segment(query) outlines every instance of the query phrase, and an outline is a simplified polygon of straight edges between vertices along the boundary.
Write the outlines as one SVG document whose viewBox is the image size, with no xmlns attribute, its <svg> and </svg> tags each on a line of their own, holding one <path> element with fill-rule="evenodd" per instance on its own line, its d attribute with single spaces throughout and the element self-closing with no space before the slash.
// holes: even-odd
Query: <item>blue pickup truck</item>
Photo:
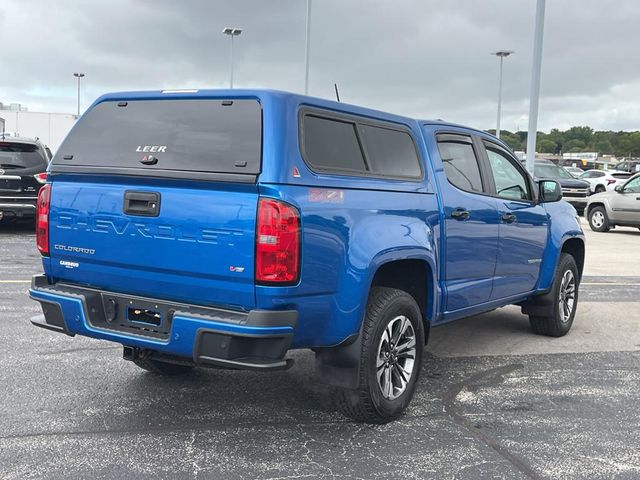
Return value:
<svg viewBox="0 0 640 480">
<path fill-rule="evenodd" d="M 409 404 L 415 390 L 430 328 L 510 304 L 521 305 L 535 333 L 552 336 L 567 334 L 575 316 L 585 252 L 583 233 L 573 207 L 561 200 L 560 186 L 553 180 L 534 181 L 503 142 L 481 131 L 439 121 L 422 121 L 317 98 L 266 90 L 176 90 L 108 94 L 98 99 L 78 121 L 50 163 L 47 183 L 39 193 L 36 238 L 45 273 L 34 277 L 29 295 L 43 307 L 43 315 L 31 319 L 35 325 L 69 335 L 81 335 L 123 344 L 123 357 L 151 373 L 177 375 L 199 366 L 267 371 L 289 368 L 288 350 L 306 348 L 315 351 L 318 378 L 329 384 L 335 404 L 345 415 L 362 422 L 383 423 L 397 418 Z"/>
</svg>

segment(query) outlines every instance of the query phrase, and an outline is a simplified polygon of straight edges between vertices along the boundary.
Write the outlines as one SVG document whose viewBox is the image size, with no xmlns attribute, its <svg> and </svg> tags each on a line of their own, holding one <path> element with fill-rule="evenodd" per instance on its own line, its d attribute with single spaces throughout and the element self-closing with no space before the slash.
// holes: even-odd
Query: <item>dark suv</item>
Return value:
<svg viewBox="0 0 640 480">
<path fill-rule="evenodd" d="M 0 220 L 30 219 L 35 217 L 38 190 L 46 180 L 46 170 L 50 156 L 45 146 L 37 140 L 17 137 L 10 137 L 0 133 Z"/>
<path fill-rule="evenodd" d="M 561 185 L 563 199 L 572 205 L 581 216 L 584 212 L 590 192 L 590 185 L 588 181 L 576 179 L 563 168 L 548 160 L 536 160 L 534 167 L 534 176 L 538 179 L 551 179 L 555 180 Z"/>
</svg>

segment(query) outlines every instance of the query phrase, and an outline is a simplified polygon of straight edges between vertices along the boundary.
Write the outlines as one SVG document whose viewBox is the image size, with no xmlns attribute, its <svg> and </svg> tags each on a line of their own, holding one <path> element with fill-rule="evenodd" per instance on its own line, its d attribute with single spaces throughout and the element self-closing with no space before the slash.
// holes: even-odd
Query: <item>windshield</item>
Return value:
<svg viewBox="0 0 640 480">
<path fill-rule="evenodd" d="M 0 142 L 0 168 L 6 170 L 30 168 L 41 165 L 46 166 L 46 159 L 43 157 L 42 152 L 38 145 L 21 143 L 4 142 Z"/>
<path fill-rule="evenodd" d="M 541 178 L 551 178 L 572 179 L 573 177 L 565 170 L 553 164 L 538 164 L 534 166 L 534 173 L 536 177 Z"/>
</svg>

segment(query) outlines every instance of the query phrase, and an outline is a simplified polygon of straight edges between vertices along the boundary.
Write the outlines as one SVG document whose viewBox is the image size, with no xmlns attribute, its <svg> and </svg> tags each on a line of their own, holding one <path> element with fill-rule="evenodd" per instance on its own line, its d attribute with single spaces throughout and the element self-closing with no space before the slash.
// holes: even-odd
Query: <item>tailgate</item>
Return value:
<svg viewBox="0 0 640 480">
<path fill-rule="evenodd" d="M 104 290 L 205 305 L 225 305 L 251 309 L 254 305 L 254 239 L 258 195 L 256 185 L 221 185 L 197 188 L 171 185 L 125 184 L 116 182 L 92 182 L 82 179 L 54 182 L 51 195 L 50 236 L 51 274 L 58 280 L 84 284 Z M 125 214 L 125 196 L 131 192 L 159 196 L 158 217 Z"/>
</svg>

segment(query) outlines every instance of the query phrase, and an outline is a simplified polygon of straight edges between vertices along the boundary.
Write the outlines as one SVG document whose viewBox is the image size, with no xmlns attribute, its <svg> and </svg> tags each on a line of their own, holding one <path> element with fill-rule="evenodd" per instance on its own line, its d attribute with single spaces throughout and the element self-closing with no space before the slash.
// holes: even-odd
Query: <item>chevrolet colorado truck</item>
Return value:
<svg viewBox="0 0 640 480">
<path fill-rule="evenodd" d="M 43 315 L 31 319 L 34 325 L 72 336 L 81 335 L 123 344 L 123 357 L 152 372 L 173 376 L 200 366 L 268 371 L 288 368 L 293 363 L 287 353 L 293 349 L 313 349 L 319 378 L 328 384 L 337 407 L 346 415 L 361 422 L 386 423 L 401 415 L 414 395 L 423 360 L 423 350 L 432 327 L 510 304 L 520 305 L 536 334 L 559 336 L 567 334 L 575 317 L 585 252 L 584 237 L 574 209 L 562 200 L 560 186 L 553 180 L 534 181 L 503 142 L 484 132 L 439 121 L 418 120 L 316 98 L 267 90 L 176 90 L 108 94 L 96 100 L 67 136 L 49 166 L 47 183 L 39 191 L 36 240 L 45 272 L 33 278 L 29 295 L 43 307 Z"/>
</svg>

